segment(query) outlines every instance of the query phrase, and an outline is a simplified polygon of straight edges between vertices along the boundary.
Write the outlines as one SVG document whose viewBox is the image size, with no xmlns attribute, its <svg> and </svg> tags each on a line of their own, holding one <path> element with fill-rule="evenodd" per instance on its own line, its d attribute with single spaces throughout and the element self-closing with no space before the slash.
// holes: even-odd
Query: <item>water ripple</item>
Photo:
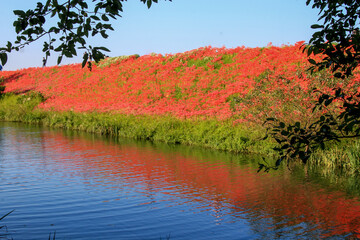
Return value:
<svg viewBox="0 0 360 240">
<path fill-rule="evenodd" d="M 328 191 L 301 179 L 284 174 L 256 174 L 256 168 L 236 160 L 239 156 L 229 155 L 230 160 L 226 160 L 226 154 L 219 157 L 208 155 L 207 151 L 200 156 L 187 149 L 177 152 L 169 148 L 126 141 L 114 143 L 107 139 L 97 139 L 92 136 L 77 136 L 73 133 L 68 137 L 63 132 L 18 125 L 14 125 L 2 123 L 0 127 L 0 147 L 2 154 L 0 158 L 0 212 L 4 213 L 16 209 L 4 221 L 14 239 L 47 239 L 49 233 L 56 231 L 58 239 L 166 239 L 169 235 L 171 239 L 305 239 L 329 237 L 360 236 L 358 227 L 360 223 L 360 205 L 357 198 L 349 198 L 341 192 Z"/>
</svg>

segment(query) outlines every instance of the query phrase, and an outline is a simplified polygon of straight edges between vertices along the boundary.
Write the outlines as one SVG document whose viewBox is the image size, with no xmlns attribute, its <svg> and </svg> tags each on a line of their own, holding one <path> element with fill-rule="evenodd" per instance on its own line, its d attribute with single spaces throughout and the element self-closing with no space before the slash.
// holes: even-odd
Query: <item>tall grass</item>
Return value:
<svg viewBox="0 0 360 240">
<path fill-rule="evenodd" d="M 326 150 L 320 150 L 314 153 L 309 160 L 309 164 L 322 167 L 328 172 L 334 173 L 335 172 L 340 174 L 351 175 L 356 175 L 360 173 L 360 140 L 348 140 L 338 144 L 333 144 L 329 146 Z"/>
<path fill-rule="evenodd" d="M 251 152 L 265 154 L 270 153 L 274 143 L 270 141 L 259 141 L 263 135 L 263 129 L 259 128 L 251 127 L 239 124 L 235 126 L 231 120 L 220 121 L 215 119 L 180 119 L 170 116 L 159 116 L 129 115 L 109 113 L 79 113 L 71 111 L 65 112 L 53 112 L 36 109 L 37 105 L 44 100 L 40 94 L 32 93 L 19 95 L 9 94 L 4 95 L 0 102 L 0 120 L 7 121 L 16 121 L 53 127 L 87 132 L 126 138 L 139 139 L 176 144 L 180 144 L 197 146 L 233 152 Z"/>
<path fill-rule="evenodd" d="M 40 125 L 112 136 L 115 137 L 128 138 L 173 144 L 177 144 L 190 145 L 238 153 L 254 153 L 262 155 L 268 155 L 275 154 L 272 149 L 276 144 L 272 139 L 262 140 L 265 129 L 260 125 L 245 123 L 234 124 L 232 120 L 200 119 L 195 118 L 189 119 L 180 119 L 170 116 L 129 115 L 110 113 L 87 112 L 79 113 L 71 111 L 65 112 L 44 111 L 36 108 L 44 99 L 41 94 L 31 92 L 24 94 L 4 94 L 0 100 L 0 120 L 21 122 Z M 319 166 L 325 169 L 329 172 L 336 172 L 342 175 L 353 176 L 360 172 L 360 141 L 349 141 L 339 144 L 334 144 L 330 146 L 325 150 L 320 150 L 313 154 L 309 162 L 309 166 Z"/>
</svg>

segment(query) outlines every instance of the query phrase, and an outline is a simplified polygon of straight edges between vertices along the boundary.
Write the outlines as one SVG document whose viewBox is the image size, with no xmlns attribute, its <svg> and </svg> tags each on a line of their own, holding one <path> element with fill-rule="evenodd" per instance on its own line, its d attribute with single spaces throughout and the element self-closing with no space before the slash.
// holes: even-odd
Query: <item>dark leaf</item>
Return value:
<svg viewBox="0 0 360 240">
<path fill-rule="evenodd" d="M 339 72 L 338 72 L 334 74 L 334 77 L 338 78 L 342 78 L 342 74 Z"/>
<path fill-rule="evenodd" d="M 308 60 L 311 64 L 315 65 L 316 63 L 316 61 L 312 59 L 309 58 Z"/>
<path fill-rule="evenodd" d="M 62 59 L 62 55 L 60 55 L 57 60 L 57 65 L 59 65 L 61 63 Z"/>
<path fill-rule="evenodd" d="M 289 132 L 284 130 L 282 132 L 281 130 L 281 135 L 286 136 L 290 135 L 289 134 Z"/>
<path fill-rule="evenodd" d="M 0 57 L 2 65 L 5 65 L 7 62 L 8 58 L 6 53 L 0 53 Z"/>
<path fill-rule="evenodd" d="M 89 16 L 93 19 L 99 21 L 101 19 L 95 15 L 91 15 L 93 16 Z"/>
<path fill-rule="evenodd" d="M 105 15 L 107 14 L 103 14 L 101 18 L 102 18 L 103 21 L 109 21 L 109 18 Z"/>
<path fill-rule="evenodd" d="M 24 11 L 20 10 L 14 10 L 13 12 L 14 14 L 20 16 L 18 17 L 22 17 L 26 15 Z"/>
<path fill-rule="evenodd" d="M 287 149 L 291 146 L 288 144 L 286 144 L 281 147 L 282 150 Z"/>
<path fill-rule="evenodd" d="M 280 166 L 281 162 L 282 162 L 282 158 L 280 158 L 276 161 L 275 165 L 276 167 Z"/>
<path fill-rule="evenodd" d="M 85 66 L 87 62 L 89 57 L 88 53 L 86 53 L 83 55 L 82 68 L 85 67 Z"/>
<path fill-rule="evenodd" d="M 150 8 L 152 4 L 152 0 L 147 0 L 147 7 Z"/>
<path fill-rule="evenodd" d="M 38 18 L 40 23 L 41 22 L 43 24 L 44 24 L 46 20 L 44 16 L 39 16 Z"/>
<path fill-rule="evenodd" d="M 318 24 L 314 24 L 310 26 L 312 27 L 310 28 L 314 29 L 323 28 L 324 26 Z"/>
</svg>

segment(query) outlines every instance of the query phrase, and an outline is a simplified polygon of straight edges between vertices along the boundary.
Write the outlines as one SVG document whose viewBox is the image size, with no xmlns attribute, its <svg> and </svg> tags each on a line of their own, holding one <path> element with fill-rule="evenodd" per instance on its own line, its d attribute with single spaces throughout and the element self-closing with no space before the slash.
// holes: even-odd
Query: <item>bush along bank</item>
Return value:
<svg viewBox="0 0 360 240">
<path fill-rule="evenodd" d="M 272 153 L 271 148 L 276 144 L 270 140 L 259 141 L 265 134 L 265 128 L 261 125 L 267 117 L 274 117 L 290 123 L 298 121 L 304 124 L 319 116 L 311 110 L 316 97 L 313 93 L 314 87 L 324 92 L 331 92 L 333 88 L 339 86 L 346 90 L 357 90 L 360 86 L 360 74 L 356 73 L 353 77 L 336 81 L 329 72 L 325 71 L 309 75 L 307 57 L 300 49 L 302 42 L 292 46 L 253 48 L 240 47 L 232 49 L 207 47 L 173 55 L 164 55 L 154 54 L 143 56 L 134 55 L 125 57 L 109 58 L 94 66 L 92 71 L 81 68 L 80 64 L 40 68 L 32 68 L 15 71 L 0 72 L 6 90 L 2 100 L 0 119 L 8 121 L 18 121 L 126 137 L 209 147 L 216 149 L 238 152 Z M 313 164 L 324 164 L 319 160 L 314 158 Z M 316 156 L 326 156 L 320 153 Z M 328 146 L 330 150 L 335 148 Z"/>
</svg>

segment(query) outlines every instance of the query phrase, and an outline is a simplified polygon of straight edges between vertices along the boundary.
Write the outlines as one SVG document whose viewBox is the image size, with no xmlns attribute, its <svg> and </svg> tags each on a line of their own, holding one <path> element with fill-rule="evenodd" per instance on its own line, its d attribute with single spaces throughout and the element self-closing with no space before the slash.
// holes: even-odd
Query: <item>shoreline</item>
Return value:
<svg viewBox="0 0 360 240">
<path fill-rule="evenodd" d="M 316 97 L 312 89 L 330 93 L 334 87 L 340 86 L 349 90 L 357 89 L 360 84 L 360 74 L 356 73 L 351 79 L 335 80 L 330 72 L 324 71 L 311 74 L 307 71 L 308 66 L 307 57 L 299 48 L 301 43 L 292 46 L 257 48 L 236 48 L 232 49 L 207 47 L 173 55 L 152 54 L 143 56 L 133 55 L 106 59 L 94 66 L 92 72 L 81 68 L 80 64 L 40 68 L 25 69 L 17 71 L 0 73 L 1 89 L 3 93 L 0 103 L 0 121 L 16 121 L 127 138 L 196 146 L 231 152 L 259 154 L 275 158 L 276 154 L 272 148 L 276 146 L 276 142 L 271 139 L 262 140 L 266 134 L 266 128 L 262 125 L 268 117 L 276 118 L 286 123 L 298 122 L 305 124 L 319 118 L 320 112 L 311 112 Z M 340 144 L 330 143 L 324 151 L 315 152 L 309 161 L 309 166 L 317 165 L 332 171 L 342 171 L 357 175 L 360 171 L 360 142 L 349 140 Z"/>
<path fill-rule="evenodd" d="M 269 138 L 263 140 L 265 129 L 260 127 L 239 124 L 235 126 L 232 121 L 221 121 L 214 119 L 179 119 L 169 116 L 159 116 L 129 115 L 109 113 L 77 113 L 72 111 L 64 112 L 54 112 L 37 109 L 38 105 L 44 100 L 40 94 L 30 92 L 26 94 L 4 94 L 0 100 L 0 121 L 17 122 L 83 132 L 105 135 L 116 138 L 125 138 L 155 142 L 193 146 L 241 154 L 255 154 L 263 157 L 271 166 L 276 158 L 272 149 L 276 145 L 275 141 Z M 324 150 L 320 150 L 314 153 L 305 168 L 321 168 L 325 177 L 334 173 L 343 176 L 355 176 L 359 173 L 360 165 L 360 159 L 356 157 L 360 155 L 360 141 L 350 141 L 337 145 L 333 145 Z"/>
</svg>

